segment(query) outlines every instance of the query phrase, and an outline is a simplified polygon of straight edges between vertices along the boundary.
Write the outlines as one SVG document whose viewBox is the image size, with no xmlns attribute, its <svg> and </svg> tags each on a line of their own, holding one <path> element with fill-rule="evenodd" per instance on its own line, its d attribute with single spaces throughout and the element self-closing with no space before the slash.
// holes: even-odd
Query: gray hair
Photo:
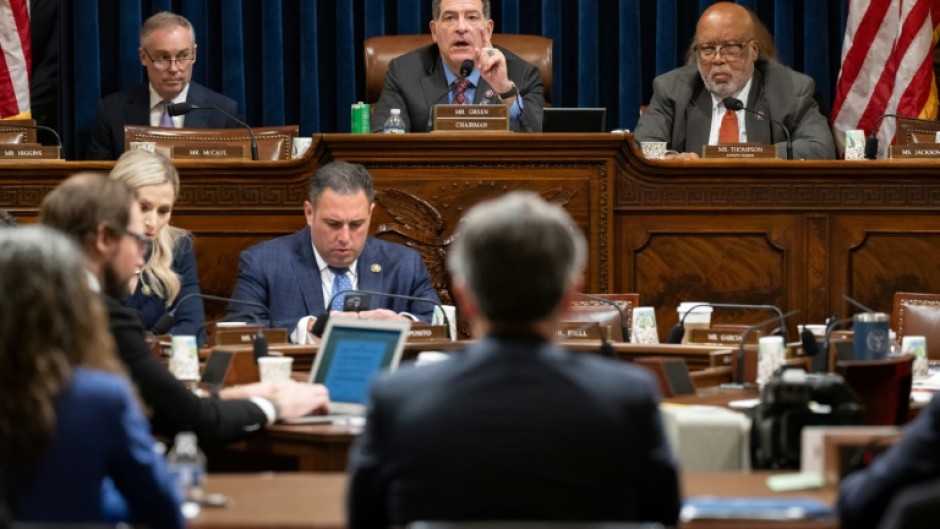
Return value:
<svg viewBox="0 0 940 529">
<path fill-rule="evenodd" d="M 144 23 L 141 30 L 140 39 L 140 47 L 144 47 L 144 42 L 151 33 L 156 30 L 165 27 L 181 27 L 188 30 L 191 34 L 193 46 L 197 43 L 194 29 L 189 20 L 182 16 L 168 11 L 164 11 L 155 14 L 148 18 Z"/>
<path fill-rule="evenodd" d="M 308 199 L 315 209 L 319 198 L 325 190 L 329 189 L 341 195 L 351 195 L 361 190 L 365 193 L 367 199 L 370 204 L 374 201 L 374 189 L 371 176 L 366 168 L 362 165 L 336 160 L 325 165 L 315 172 L 308 182 Z"/>
<path fill-rule="evenodd" d="M 580 277 L 586 262 L 586 244 L 584 236 L 564 209 L 547 202 L 533 192 L 511 192 L 497 199 L 474 206 L 463 219 L 458 237 L 450 252 L 448 266 L 454 279 L 465 284 L 485 317 L 494 322 L 534 322 L 547 317 L 557 309 L 566 290 Z"/>
<path fill-rule="evenodd" d="M 442 0 L 432 0 L 432 20 L 437 20 L 440 18 L 441 6 Z M 488 20 L 491 18 L 491 11 L 490 0 L 481 0 L 483 11 L 484 18 Z"/>
</svg>

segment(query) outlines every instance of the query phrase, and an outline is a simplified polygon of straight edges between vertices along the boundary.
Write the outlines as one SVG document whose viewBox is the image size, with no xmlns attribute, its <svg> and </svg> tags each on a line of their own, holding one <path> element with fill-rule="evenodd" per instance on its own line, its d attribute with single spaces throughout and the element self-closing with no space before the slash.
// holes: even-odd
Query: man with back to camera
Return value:
<svg viewBox="0 0 940 529">
<path fill-rule="evenodd" d="M 143 401 L 152 411 L 151 421 L 154 433 L 170 437 L 181 431 L 194 431 L 203 446 L 233 441 L 264 428 L 279 418 L 295 418 L 328 408 L 329 402 L 325 386 L 293 382 L 270 384 L 251 384 L 222 390 L 213 398 L 199 398 L 177 380 L 151 352 L 145 341 L 143 328 L 139 316 L 120 302 L 127 294 L 129 281 L 140 268 L 151 242 L 144 234 L 143 215 L 133 192 L 124 182 L 110 179 L 101 174 L 83 173 L 69 178 L 48 194 L 42 202 L 40 214 L 42 223 L 66 233 L 76 241 L 86 255 L 91 285 L 101 293 L 109 315 L 109 324 L 120 356 Z"/>
<path fill-rule="evenodd" d="M 649 374 L 634 366 L 592 355 L 568 353 L 553 344 L 556 327 L 571 299 L 577 295 L 586 258 L 586 240 L 566 212 L 531 193 L 515 192 L 473 208 L 464 219 L 448 260 L 460 313 L 470 320 L 482 340 L 448 360 L 432 365 L 405 369 L 378 379 L 372 388 L 365 429 L 352 449 L 349 468 L 348 517 L 352 529 L 404 525 L 415 520 L 534 520 L 645 521 L 675 525 L 680 507 L 677 469 L 660 423 L 657 389 Z"/>
<path fill-rule="evenodd" d="M 334 301 L 330 311 L 333 316 L 380 320 L 409 318 L 430 321 L 436 303 L 440 303 L 424 261 L 418 253 L 404 246 L 369 237 L 370 220 L 374 206 L 374 189 L 371 176 L 363 165 L 334 161 L 321 167 L 310 177 L 304 210 L 307 226 L 292 234 L 257 244 L 245 250 L 240 256 L 238 277 L 232 298 L 260 304 L 270 309 L 270 316 L 263 310 L 240 303 L 231 303 L 228 309 L 229 319 L 250 322 L 260 321 L 287 328 L 293 343 L 311 343 L 316 340 L 311 333 L 318 317 L 323 317 L 329 303 Z M 356 289 L 426 298 L 435 303 L 411 301 L 385 296 L 372 296 L 373 309 L 359 312 L 343 312 L 343 291 Z"/>
<path fill-rule="evenodd" d="M 426 132 L 430 130 L 432 109 L 435 104 L 501 104 L 509 106 L 510 129 L 516 131 L 541 131 L 542 108 L 544 104 L 542 82 L 537 69 L 509 51 L 491 44 L 494 22 L 490 16 L 490 0 L 432 0 L 432 19 L 429 24 L 434 43 L 396 58 L 389 63 L 383 90 L 372 117 L 372 132 L 381 132 L 392 108 L 401 109 L 406 132 Z M 462 61 L 470 59 L 475 66 L 464 82 L 460 75 Z"/>
<path fill-rule="evenodd" d="M 196 105 L 217 107 L 234 116 L 238 116 L 238 106 L 233 100 L 191 81 L 197 48 L 193 26 L 185 17 L 169 12 L 160 12 L 147 19 L 142 26 L 138 53 L 142 64 L 147 70 L 148 82 L 108 96 L 101 101 L 86 152 L 86 160 L 116 160 L 124 151 L 124 126 L 129 124 L 168 127 L 213 128 L 237 128 L 243 126 L 219 112 L 210 110 L 192 112 L 184 116 L 171 117 L 166 110 L 168 104 L 186 102 Z"/>
<path fill-rule="evenodd" d="M 666 141 L 668 148 L 679 152 L 678 159 L 698 159 L 704 145 L 746 142 L 778 145 L 782 149 L 786 149 L 785 133 L 777 125 L 743 110 L 735 112 L 725 109 L 722 100 L 730 96 L 741 100 L 744 105 L 786 125 L 792 137 L 794 159 L 833 159 L 836 153 L 828 121 L 820 112 L 814 99 L 815 85 L 810 77 L 792 70 L 769 58 L 760 47 L 755 16 L 745 8 L 732 2 L 719 2 L 706 9 L 699 19 L 691 50 L 696 62 L 659 76 L 653 82 L 653 96 L 647 111 L 641 116 L 634 132 L 635 141 Z M 722 124 L 727 112 L 728 124 Z"/>
</svg>

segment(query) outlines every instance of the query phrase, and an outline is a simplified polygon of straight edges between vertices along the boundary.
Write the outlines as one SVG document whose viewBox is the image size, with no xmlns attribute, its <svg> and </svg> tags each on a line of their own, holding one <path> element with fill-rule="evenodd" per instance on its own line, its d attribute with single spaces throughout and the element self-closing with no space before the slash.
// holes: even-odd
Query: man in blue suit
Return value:
<svg viewBox="0 0 940 529">
<path fill-rule="evenodd" d="M 252 246 L 243 252 L 240 258 L 238 278 L 232 298 L 256 304 L 230 303 L 228 311 L 230 320 L 269 323 L 276 327 L 287 327 L 294 343 L 308 343 L 313 339 L 310 335 L 317 318 L 329 309 L 333 315 L 369 319 L 395 319 L 408 318 L 429 321 L 439 299 L 431 283 L 427 268 L 418 253 L 401 245 L 368 237 L 371 216 L 374 205 L 374 190 L 371 177 L 363 165 L 334 161 L 320 168 L 308 182 L 308 200 L 303 203 L 307 226 L 298 232 Z M 373 310 L 342 314 L 343 296 L 336 295 L 350 288 L 431 299 L 434 303 L 381 296 L 372 299 Z M 260 308 L 257 304 L 269 307 L 270 315 Z"/>
<path fill-rule="evenodd" d="M 193 27 L 185 17 L 168 12 L 161 12 L 150 17 L 142 26 L 139 53 L 142 65 L 147 69 L 148 82 L 108 96 L 101 101 L 85 157 L 91 160 L 116 160 L 124 150 L 124 128 L 125 124 L 173 127 L 206 128 L 238 128 L 240 124 L 219 112 L 208 111 L 194 112 L 185 116 L 170 117 L 165 109 L 169 104 L 185 102 L 200 106 L 217 107 L 232 115 L 239 115 L 236 102 L 191 81 L 197 49 Z"/>
</svg>

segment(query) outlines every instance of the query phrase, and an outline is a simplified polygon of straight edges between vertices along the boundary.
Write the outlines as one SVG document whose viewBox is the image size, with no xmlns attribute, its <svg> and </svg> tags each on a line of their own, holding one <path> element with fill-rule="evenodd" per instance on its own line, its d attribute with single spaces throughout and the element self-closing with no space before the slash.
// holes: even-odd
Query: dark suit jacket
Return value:
<svg viewBox="0 0 940 529">
<path fill-rule="evenodd" d="M 258 406 L 248 400 L 225 400 L 197 397 L 169 372 L 167 368 L 157 359 L 146 345 L 143 329 L 137 314 L 109 296 L 103 295 L 109 314 L 110 328 L 115 340 L 119 354 L 146 405 L 152 410 L 152 425 L 154 433 L 170 437 L 181 431 L 194 431 L 203 446 L 228 442 L 244 437 L 248 434 L 264 428 L 267 422 L 267 416 Z"/>
<path fill-rule="evenodd" d="M 392 108 L 400 108 L 407 132 L 429 132 L 431 121 L 431 109 L 435 104 L 448 104 L 448 88 L 438 47 L 432 44 L 393 59 L 389 64 L 382 93 L 373 113 L 371 127 L 374 133 L 382 130 Z M 523 99 L 523 111 L 518 120 L 511 121 L 510 128 L 516 131 L 541 131 L 542 109 L 544 105 L 542 82 L 537 69 L 506 49 L 500 48 L 507 60 L 508 76 L 517 86 Z M 475 91 L 473 104 L 482 104 L 487 92 L 492 90 L 489 84 L 481 77 L 479 85 Z"/>
<path fill-rule="evenodd" d="M 819 111 L 818 106 L 813 98 L 815 89 L 812 78 L 792 70 L 774 61 L 758 60 L 755 66 L 748 100 L 746 106 L 786 125 L 792 137 L 794 159 L 833 159 L 836 153 L 828 121 Z M 666 141 L 669 148 L 681 152 L 694 152 L 701 155 L 703 146 L 708 144 L 712 113 L 712 99 L 696 66 L 685 66 L 657 77 L 653 83 L 654 95 L 647 110 L 641 117 L 634 131 L 636 141 Z M 776 125 L 765 119 L 760 119 L 752 113 L 745 112 L 748 141 L 766 144 L 777 144 L 785 152 L 785 133 Z"/>
<path fill-rule="evenodd" d="M 320 275 L 313 250 L 309 226 L 295 233 L 260 243 L 245 250 L 240 257 L 238 278 L 232 298 L 258 303 L 270 309 L 271 317 L 259 308 L 231 302 L 227 312 L 233 321 L 258 321 L 293 330 L 300 319 L 306 316 L 317 316 L 324 312 L 325 305 Z M 369 237 L 357 263 L 358 289 L 429 298 L 439 302 L 423 260 L 417 252 L 403 246 Z M 429 303 L 382 297 L 372 300 L 372 308 L 384 308 L 399 312 L 408 312 L 425 321 L 430 321 L 434 307 Z"/>
<path fill-rule="evenodd" d="M 148 83 L 144 83 L 130 89 L 112 94 L 101 100 L 86 153 L 86 160 L 116 160 L 124 151 L 124 126 L 128 124 L 150 126 L 150 99 Z M 191 81 L 186 101 L 197 105 L 218 107 L 232 115 L 238 116 L 237 102 Z M 237 128 L 243 126 L 221 113 L 210 110 L 191 111 L 185 118 L 185 127 L 190 128 Z"/>
<path fill-rule="evenodd" d="M 854 473 L 844 479 L 839 489 L 838 508 L 842 527 L 849 529 L 874 529 L 894 497 L 905 488 L 940 479 L 940 398 L 934 398 L 925 410 L 920 412 L 900 441 L 874 460 L 868 468 Z"/>
<path fill-rule="evenodd" d="M 614 521 L 653 521 L 674 525 L 681 507 L 677 470 L 662 428 L 655 385 L 641 369 L 587 354 L 570 354 L 532 335 L 513 336 L 491 336 L 451 359 L 435 365 L 403 369 L 379 380 L 373 385 L 366 426 L 351 452 L 348 516 L 351 529 L 399 526 L 415 520 L 459 520 L 524 519 Z"/>
<path fill-rule="evenodd" d="M 168 332 L 172 335 L 192 335 L 197 337 L 197 343 L 200 347 L 205 344 L 207 337 L 205 325 L 205 313 L 203 301 L 197 297 L 188 298 L 181 306 L 178 301 L 190 294 L 200 294 L 199 280 L 191 237 L 183 235 L 176 242 L 171 268 L 181 277 L 181 289 L 174 303 L 168 309 L 164 299 L 151 292 L 148 296 L 143 293 L 143 283 L 139 281 L 135 292 L 124 300 L 124 305 L 137 311 L 141 318 L 144 329 L 150 330 L 168 310 L 176 310 L 174 324 Z"/>
<path fill-rule="evenodd" d="M 110 517 L 101 508 L 116 499 L 104 497 L 118 490 L 133 514 L 133 522 L 152 527 L 171 528 L 184 526 L 176 484 L 167 471 L 164 458 L 153 451 L 154 440 L 146 420 L 133 396 L 129 382 L 123 376 L 91 370 L 76 369 L 70 382 L 56 399 L 55 408 L 56 424 L 50 443 L 34 474 L 22 476 L 13 468 L 6 468 L 4 477 L 14 518 L 19 521 L 102 523 Z M 106 478 L 111 478 L 114 486 L 101 486 Z"/>
</svg>

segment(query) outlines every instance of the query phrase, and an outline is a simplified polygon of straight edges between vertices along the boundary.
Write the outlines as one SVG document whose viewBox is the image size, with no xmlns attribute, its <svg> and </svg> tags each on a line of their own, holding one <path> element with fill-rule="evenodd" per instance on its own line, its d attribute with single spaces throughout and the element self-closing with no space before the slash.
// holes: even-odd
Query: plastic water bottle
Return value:
<svg viewBox="0 0 940 529">
<path fill-rule="evenodd" d="M 384 125 L 384 133 L 389 134 L 405 134 L 405 125 L 401 115 L 400 109 L 394 108 L 390 110 L 390 115 Z"/>
<path fill-rule="evenodd" d="M 203 452 L 199 449 L 196 435 L 192 432 L 181 432 L 176 435 L 174 444 L 167 456 L 167 462 L 171 473 L 176 480 L 182 497 L 185 503 L 193 502 L 197 503 L 201 501 L 203 493 L 203 484 L 206 471 L 206 458 Z"/>
</svg>

